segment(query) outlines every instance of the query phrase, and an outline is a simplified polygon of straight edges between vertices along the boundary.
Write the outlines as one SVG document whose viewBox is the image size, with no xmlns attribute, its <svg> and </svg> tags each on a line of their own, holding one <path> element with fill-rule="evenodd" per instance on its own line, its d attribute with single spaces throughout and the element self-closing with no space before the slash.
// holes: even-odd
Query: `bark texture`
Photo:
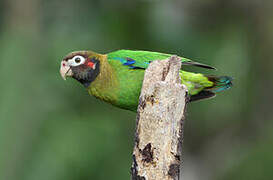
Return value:
<svg viewBox="0 0 273 180">
<path fill-rule="evenodd" d="M 187 101 L 187 91 L 185 86 L 181 84 L 181 80 L 179 75 L 179 71 L 181 67 L 181 60 L 177 56 L 173 56 L 170 58 L 162 61 L 155 61 L 150 64 L 145 73 L 141 94 L 139 99 L 139 103 L 136 123 L 135 144 L 133 154 L 133 162 L 131 170 L 132 178 L 134 180 L 179 180 L 183 138 L 183 132 L 184 112 Z"/>
</svg>

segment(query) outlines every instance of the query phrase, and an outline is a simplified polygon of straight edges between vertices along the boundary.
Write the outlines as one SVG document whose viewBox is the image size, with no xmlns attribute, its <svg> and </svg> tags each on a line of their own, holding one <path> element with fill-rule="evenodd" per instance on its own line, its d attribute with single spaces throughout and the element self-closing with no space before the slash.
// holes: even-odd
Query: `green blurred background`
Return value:
<svg viewBox="0 0 273 180">
<path fill-rule="evenodd" d="M 174 1 L 146 0 L 114 0 L 79 1 L 73 0 L 60 1 L 52 0 L 0 0 L 0 144 L 0 180 L 121 180 L 130 179 L 130 171 L 135 121 L 135 113 L 118 109 L 89 96 L 83 87 L 74 80 L 63 81 L 59 73 L 59 67 L 62 57 L 74 50 L 91 50 L 104 53 L 123 48 L 166 52 L 180 55 L 218 67 L 218 72 L 195 69 L 208 74 L 229 75 L 235 78 L 233 88 L 211 100 L 193 103 L 188 106 L 185 130 L 183 176 L 186 180 L 266 180 L 273 179 L 273 77 L 272 73 L 273 67 L 272 55 L 273 49 L 273 1 L 253 0 L 196 0 Z"/>
</svg>

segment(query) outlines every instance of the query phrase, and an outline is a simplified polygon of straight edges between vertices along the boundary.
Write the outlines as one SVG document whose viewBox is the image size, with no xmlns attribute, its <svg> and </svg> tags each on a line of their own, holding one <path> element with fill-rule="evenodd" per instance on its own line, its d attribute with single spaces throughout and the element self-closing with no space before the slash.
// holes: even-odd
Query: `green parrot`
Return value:
<svg viewBox="0 0 273 180">
<path fill-rule="evenodd" d="M 118 50 L 107 54 L 99 54 L 92 51 L 79 51 L 73 52 L 64 57 L 61 63 L 60 73 L 63 78 L 72 77 L 78 81 L 88 90 L 89 94 L 94 96 L 117 107 L 133 111 L 137 111 L 138 102 L 144 76 L 145 70 L 152 61 L 157 60 L 163 60 L 168 58 L 173 55 L 163 53 L 147 51 Z M 182 84 L 186 85 L 190 97 L 190 101 L 192 101 L 214 97 L 216 93 L 228 89 L 232 86 L 232 78 L 227 76 L 209 76 L 198 73 L 189 72 L 180 70 L 180 73 Z M 213 67 L 192 61 L 189 59 L 181 57 L 182 65 L 189 65 L 211 69 L 216 69 Z"/>
</svg>

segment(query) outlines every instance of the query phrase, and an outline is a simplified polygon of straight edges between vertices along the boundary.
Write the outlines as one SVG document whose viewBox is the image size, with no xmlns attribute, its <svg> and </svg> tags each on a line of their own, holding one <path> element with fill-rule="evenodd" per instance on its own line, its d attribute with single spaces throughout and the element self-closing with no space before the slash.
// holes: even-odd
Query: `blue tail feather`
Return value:
<svg viewBox="0 0 273 180">
<path fill-rule="evenodd" d="M 204 89 L 200 92 L 197 94 L 190 97 L 190 101 L 196 101 L 211 98 L 217 95 L 214 93 L 217 93 L 228 89 L 231 88 L 232 84 L 232 80 L 234 79 L 228 76 L 207 76 L 207 77 L 209 81 L 213 82 L 213 85 Z"/>
<path fill-rule="evenodd" d="M 214 85 L 212 87 L 208 88 L 207 89 L 214 93 L 217 93 L 228 89 L 232 87 L 232 80 L 234 79 L 228 76 L 218 76 L 220 77 L 214 76 L 208 76 L 208 79 L 214 83 Z"/>
</svg>

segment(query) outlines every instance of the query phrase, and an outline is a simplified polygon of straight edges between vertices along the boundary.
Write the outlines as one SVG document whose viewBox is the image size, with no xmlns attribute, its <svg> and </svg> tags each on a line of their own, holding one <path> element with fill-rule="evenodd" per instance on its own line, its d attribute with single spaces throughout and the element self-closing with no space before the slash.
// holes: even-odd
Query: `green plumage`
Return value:
<svg viewBox="0 0 273 180">
<path fill-rule="evenodd" d="M 162 53 L 145 51 L 117 50 L 119 51 L 112 52 L 106 55 L 101 55 L 93 53 L 90 54 L 90 58 L 95 57 L 100 60 L 100 73 L 93 83 L 92 82 L 88 88 L 89 93 L 120 108 L 136 111 L 145 71 L 151 61 L 166 59 L 172 55 Z M 192 100 L 197 100 L 207 98 L 214 96 L 214 93 L 222 90 L 227 89 L 231 86 L 231 78 L 226 76 L 220 77 L 208 77 L 202 74 L 183 71 L 181 69 L 180 73 L 182 81 L 187 87 Z M 213 67 L 191 61 L 191 60 L 181 57 L 182 65 L 193 65 L 213 69 Z"/>
</svg>

